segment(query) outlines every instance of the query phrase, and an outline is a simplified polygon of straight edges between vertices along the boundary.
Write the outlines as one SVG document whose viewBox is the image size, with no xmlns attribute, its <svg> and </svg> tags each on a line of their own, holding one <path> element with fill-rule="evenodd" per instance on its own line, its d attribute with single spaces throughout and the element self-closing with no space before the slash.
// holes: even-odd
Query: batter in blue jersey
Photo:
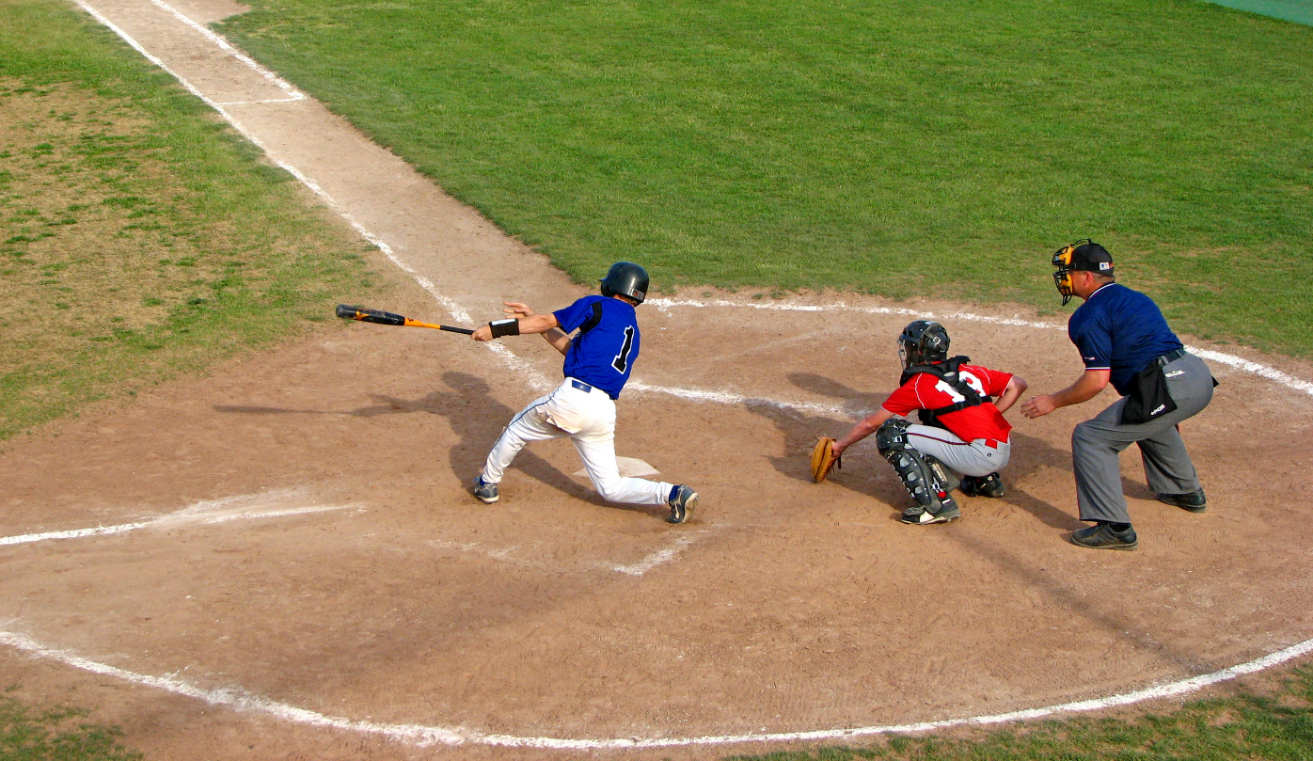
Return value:
<svg viewBox="0 0 1313 761">
<path fill-rule="evenodd" d="M 618 503 L 667 505 L 669 523 L 684 523 L 698 502 L 698 494 L 687 486 L 619 476 L 614 447 L 616 401 L 628 380 L 642 343 L 634 309 L 645 299 L 650 277 L 641 266 L 628 262 L 616 262 L 601 281 L 601 295 L 583 297 L 567 307 L 548 314 L 537 314 L 521 302 L 506 302 L 505 312 L 513 317 L 495 321 L 474 331 L 473 340 L 487 341 L 506 336 L 537 333 L 565 356 L 563 382 L 552 393 L 535 400 L 513 418 L 490 451 L 482 473 L 473 484 L 474 495 L 485 504 L 497 502 L 503 473 L 527 442 L 570 436 L 595 487 L 603 498 Z"/>
</svg>

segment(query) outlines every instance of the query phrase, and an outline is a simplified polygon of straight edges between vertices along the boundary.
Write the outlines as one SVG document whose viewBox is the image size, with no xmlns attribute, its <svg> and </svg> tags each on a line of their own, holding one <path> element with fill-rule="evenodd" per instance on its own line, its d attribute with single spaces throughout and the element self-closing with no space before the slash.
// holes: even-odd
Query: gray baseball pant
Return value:
<svg viewBox="0 0 1313 761">
<path fill-rule="evenodd" d="M 1139 444 L 1149 487 L 1155 494 L 1181 494 L 1193 492 L 1201 488 L 1197 474 L 1176 425 L 1195 415 L 1208 405 L 1213 395 L 1213 376 L 1202 359 L 1188 353 L 1164 366 L 1168 391 L 1178 408 L 1155 421 L 1139 424 L 1121 424 L 1120 420 L 1126 397 L 1114 403 L 1097 416 L 1076 426 L 1072 435 L 1072 453 L 1080 520 L 1131 523 L 1121 483 L 1119 454 L 1132 443 Z"/>
</svg>

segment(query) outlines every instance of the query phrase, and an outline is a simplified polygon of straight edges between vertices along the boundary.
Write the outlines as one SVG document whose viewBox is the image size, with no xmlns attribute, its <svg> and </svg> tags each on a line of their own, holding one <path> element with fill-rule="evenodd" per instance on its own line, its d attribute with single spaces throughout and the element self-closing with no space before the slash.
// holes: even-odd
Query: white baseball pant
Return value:
<svg viewBox="0 0 1313 761">
<path fill-rule="evenodd" d="M 910 445 L 919 452 L 934 457 L 959 474 L 980 477 L 999 471 L 1006 466 L 1010 458 L 1010 443 L 983 439 L 967 442 L 949 431 L 936 427 L 915 424 L 909 426 L 906 433 Z"/>
<path fill-rule="evenodd" d="M 597 491 L 606 500 L 620 503 L 666 505 L 674 484 L 619 476 L 614 446 L 616 411 L 615 402 L 604 392 L 567 377 L 560 386 L 549 394 L 534 401 L 512 419 L 489 453 L 482 475 L 484 483 L 501 483 L 505 470 L 528 442 L 570 436 Z"/>
</svg>

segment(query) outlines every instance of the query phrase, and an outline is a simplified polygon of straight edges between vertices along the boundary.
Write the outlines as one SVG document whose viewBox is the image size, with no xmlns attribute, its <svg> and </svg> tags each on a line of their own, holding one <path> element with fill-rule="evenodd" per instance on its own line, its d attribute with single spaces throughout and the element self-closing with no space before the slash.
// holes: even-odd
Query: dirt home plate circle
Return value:
<svg viewBox="0 0 1313 761">
<path fill-rule="evenodd" d="M 1222 381 L 1211 408 L 1184 427 L 1210 498 L 1208 513 L 1194 515 L 1155 502 L 1135 456 L 1123 458 L 1124 484 L 1142 547 L 1111 559 L 1065 543 L 1076 522 L 1068 436 L 1101 402 L 1017 425 L 1004 500 L 962 499 L 962 519 L 946 526 L 904 526 L 896 520 L 907 496 L 872 446 L 855 445 L 824 484 L 812 482 L 805 455 L 818 436 L 840 431 L 879 405 L 897 380 L 896 334 L 910 319 L 935 318 L 950 329 L 954 352 L 1017 371 L 1036 388 L 1058 388 L 1080 366 L 1060 325 L 989 308 L 828 296 L 775 300 L 700 293 L 650 299 L 639 308 L 644 352 L 620 401 L 618 451 L 635 469 L 695 480 L 703 500 L 691 522 L 669 526 L 662 511 L 614 508 L 592 497 L 568 443 L 526 452 L 507 473 L 498 505 L 479 506 L 466 488 L 502 427 L 527 401 L 559 381 L 560 359 L 530 344 L 476 345 L 448 334 L 357 325 L 142 395 L 130 408 L 61 423 L 57 435 L 15 443 L 1 459 L 0 555 L 13 570 L 0 579 L 0 639 L 10 651 L 69 666 L 123 715 L 205 731 L 206 722 L 270 723 L 278 733 L 325 730 L 404 744 L 557 750 L 673 749 L 832 740 L 1044 716 L 1179 695 L 1307 654 L 1313 634 L 1304 523 L 1287 490 L 1307 472 L 1313 372 L 1299 362 L 1189 342 Z M 200 25 L 223 14 L 147 0 L 91 0 L 80 5 L 201 96 L 349 222 L 409 278 L 388 308 L 411 317 L 474 326 L 500 316 L 501 301 L 534 293 L 541 311 L 563 307 L 583 294 L 542 258 L 509 238 Z"/>
</svg>

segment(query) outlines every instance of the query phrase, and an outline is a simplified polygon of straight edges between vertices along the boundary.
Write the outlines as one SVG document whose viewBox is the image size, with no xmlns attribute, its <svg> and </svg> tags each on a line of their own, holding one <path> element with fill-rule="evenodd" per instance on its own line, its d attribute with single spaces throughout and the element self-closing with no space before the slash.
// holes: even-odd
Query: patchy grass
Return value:
<svg viewBox="0 0 1313 761">
<path fill-rule="evenodd" d="M 1240 694 L 1234 697 L 1195 701 L 1167 714 L 1151 714 L 1134 719 L 1074 719 L 1027 724 L 990 733 L 974 739 L 953 739 L 940 736 L 920 737 L 890 736 L 873 748 L 833 747 L 807 751 L 732 756 L 733 761 L 852 761 L 856 759 L 879 759 L 891 761 L 1173 761 L 1313 761 L 1313 666 L 1298 667 L 1275 695 Z"/>
<path fill-rule="evenodd" d="M 1313 349 L 1313 133 L 1313 29 L 1191 0 L 985 0 L 951 3 L 910 0 L 590 1 L 504 0 L 248 0 L 255 10 L 222 23 L 223 31 L 509 231 L 538 246 L 581 282 L 620 256 L 647 264 L 657 284 L 701 284 L 762 290 L 839 288 L 903 297 L 920 294 L 974 301 L 1018 301 L 1056 312 L 1048 256 L 1066 242 L 1092 236 L 1113 251 L 1126 284 L 1147 287 L 1180 330 L 1308 355 Z"/>
<path fill-rule="evenodd" d="M 81 709 L 64 707 L 48 708 L 29 708 L 8 695 L 0 694 L 0 761 L 135 761 L 145 758 L 142 754 L 129 750 L 120 744 L 121 731 L 115 727 L 107 727 L 86 721 L 87 712 Z"/>
<path fill-rule="evenodd" d="M 20 0 L 7 4 L 0 39 L 0 275 L 7 307 L 0 311 L 0 440 L 103 398 L 123 398 L 145 384 L 202 369 L 221 358 L 281 341 L 330 314 L 326 305 L 360 296 L 372 284 L 362 256 L 367 247 L 344 225 L 312 206 L 287 173 L 262 163 L 255 149 L 223 126 L 211 112 L 106 31 L 60 2 Z"/>
</svg>

